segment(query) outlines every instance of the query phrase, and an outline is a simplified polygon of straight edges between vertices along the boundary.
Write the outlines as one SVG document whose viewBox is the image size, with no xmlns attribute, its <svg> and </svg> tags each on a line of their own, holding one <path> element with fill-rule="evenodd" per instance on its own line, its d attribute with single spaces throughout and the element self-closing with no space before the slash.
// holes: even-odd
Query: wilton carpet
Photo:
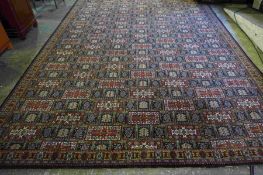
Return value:
<svg viewBox="0 0 263 175">
<path fill-rule="evenodd" d="M 263 163 L 263 106 L 262 97 L 263 77 L 250 61 L 207 5 L 188 0 L 99 0 L 95 1 L 79 0 L 24 75 L 0 109 L 0 167 L 68 167 L 73 166 L 102 167 L 165 166 L 193 166 L 230 165 L 248 163 Z"/>
</svg>

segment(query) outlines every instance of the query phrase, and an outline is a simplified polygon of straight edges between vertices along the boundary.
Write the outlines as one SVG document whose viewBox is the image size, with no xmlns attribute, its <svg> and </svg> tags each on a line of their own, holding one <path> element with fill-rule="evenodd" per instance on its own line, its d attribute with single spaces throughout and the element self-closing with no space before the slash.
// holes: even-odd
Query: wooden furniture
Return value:
<svg viewBox="0 0 263 175">
<path fill-rule="evenodd" d="M 37 6 L 35 1 L 37 0 L 31 0 L 34 8 L 35 8 L 36 10 Z M 56 8 L 57 10 L 58 8 L 58 4 L 57 0 L 53 0 L 54 4 Z M 45 4 L 45 0 L 39 0 L 37 1 L 42 1 L 43 4 Z M 65 0 L 61 0 L 64 2 L 65 4 Z M 51 0 L 49 0 L 49 1 L 50 1 Z"/>
<path fill-rule="evenodd" d="M 0 21 L 0 37 L 1 35 L 0 40 L 0 55 L 4 50 L 13 48 L 12 44 L 9 39 Z"/>
<path fill-rule="evenodd" d="M 9 36 L 17 36 L 21 38 L 21 39 L 25 39 L 26 34 L 31 27 L 33 26 L 37 26 L 37 22 L 36 20 L 30 4 L 29 0 L 0 0 L 0 18 L 2 22 L 5 29 Z"/>
</svg>

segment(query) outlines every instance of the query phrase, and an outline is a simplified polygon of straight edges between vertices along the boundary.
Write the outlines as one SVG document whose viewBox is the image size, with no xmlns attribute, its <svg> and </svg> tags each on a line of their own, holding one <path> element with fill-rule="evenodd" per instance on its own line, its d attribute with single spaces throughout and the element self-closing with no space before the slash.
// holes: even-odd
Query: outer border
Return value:
<svg viewBox="0 0 263 175">
<path fill-rule="evenodd" d="M 252 165 L 262 164 L 263 160 L 257 161 L 249 161 L 245 160 L 247 161 L 224 162 L 191 162 L 190 164 L 190 161 L 186 163 L 179 162 L 157 162 L 155 161 L 143 162 L 115 163 L 109 163 L 105 164 L 93 163 L 58 163 L 35 164 L 16 164 L 4 165 L 0 165 L 0 170 L 3 169 L 29 169 L 27 168 L 36 169 L 54 169 L 61 168 L 65 169 L 72 168 L 83 168 L 81 169 L 90 168 L 115 168 L 113 169 L 122 168 L 153 168 L 168 167 L 172 168 L 193 167 L 199 167 L 212 168 L 228 166 Z"/>
<path fill-rule="evenodd" d="M 255 160 L 221 161 L 220 162 L 212 161 L 211 162 L 199 160 L 189 160 L 182 162 L 178 160 L 167 160 L 167 162 L 163 161 L 149 161 L 145 160 L 136 162 L 134 161 L 125 161 L 121 163 L 120 162 L 98 163 L 79 162 L 57 163 L 22 163 L 11 163 L 13 164 L 4 163 L 0 165 L 0 169 L 5 168 L 11 168 L 9 169 L 18 168 L 53 168 L 124 168 L 133 167 L 131 168 L 140 167 L 193 167 L 218 167 L 230 165 L 233 166 L 242 165 L 259 164 L 263 164 L 263 158 L 261 159 Z M 42 57 L 46 54 L 42 52 L 49 49 L 55 44 L 57 38 L 54 38 L 55 35 L 59 35 L 61 31 L 69 21 L 68 16 L 74 14 L 73 10 L 76 6 L 77 2 L 81 1 L 77 0 L 75 2 L 57 27 L 51 35 L 44 45 L 39 51 L 35 57 L 14 87 L 10 93 L 4 101 L 0 107 L 0 110 L 10 98 L 13 94 L 18 85 L 19 85 L 25 76 L 32 67 L 32 65 L 36 62 L 38 57 Z M 207 6 L 201 8 L 209 9 L 209 15 L 217 19 L 216 23 L 219 23 L 224 30 L 223 33 L 227 33 L 226 37 L 229 37 L 230 41 L 237 45 L 237 48 L 231 48 L 236 51 L 241 51 L 246 60 L 240 60 L 241 63 L 245 65 L 247 70 L 250 73 L 250 78 L 254 80 L 261 90 L 262 88 L 261 81 L 263 78 L 261 73 L 258 79 L 254 79 L 252 75 L 251 74 L 256 73 L 260 73 L 251 61 L 248 56 L 233 37 L 218 17 L 210 6 L 206 5 Z"/>
</svg>

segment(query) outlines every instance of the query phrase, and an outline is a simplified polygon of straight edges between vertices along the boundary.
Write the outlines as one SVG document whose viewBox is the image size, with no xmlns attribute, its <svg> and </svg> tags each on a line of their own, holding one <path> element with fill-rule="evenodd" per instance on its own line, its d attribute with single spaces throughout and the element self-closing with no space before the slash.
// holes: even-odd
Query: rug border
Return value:
<svg viewBox="0 0 263 175">
<path fill-rule="evenodd" d="M 201 162 L 196 162 L 192 161 L 191 163 L 189 162 L 183 163 L 185 162 L 160 162 L 154 161 L 144 162 L 142 161 L 138 162 L 116 163 L 87 163 L 88 161 L 85 163 L 70 162 L 66 163 L 45 163 L 41 164 L 31 163 L 7 164 L 5 163 L 0 165 L 0 169 L 15 169 L 13 168 L 22 169 L 30 168 L 37 169 L 43 168 L 48 169 L 61 168 L 65 169 L 70 168 L 115 168 L 145 168 L 149 167 L 153 168 L 168 167 L 175 167 L 179 168 L 188 167 L 207 167 L 212 168 L 214 167 L 233 166 L 263 164 L 263 159 L 260 160 L 241 160 L 233 162 L 231 161 L 217 162 L 213 161 L 209 162 L 205 161 Z M 58 33 L 59 33 L 58 29 L 63 25 L 69 15 L 73 10 L 79 0 L 76 0 L 69 10 L 60 22 L 59 24 L 42 47 L 38 52 L 31 62 L 28 67 L 21 76 L 11 91 L 0 106 L 1 109 L 12 95 L 17 87 L 21 82 L 23 78 L 28 72 L 32 66 L 37 60 L 37 58 L 41 56 L 41 54 L 44 49 L 48 49 L 49 44 L 51 44 L 52 38 Z M 246 53 L 232 35 L 216 14 L 210 5 L 206 4 L 206 6 L 210 8 L 211 12 L 217 19 L 228 34 L 235 43 L 239 49 L 249 62 L 249 63 L 253 65 L 253 71 L 257 71 L 262 74 L 254 64 Z M 250 78 L 254 80 L 256 85 L 260 87 L 260 83 L 250 74 Z M 245 63 L 241 59 L 240 61 L 246 68 L 250 72 L 251 68 L 247 67 Z"/>
<path fill-rule="evenodd" d="M 30 163 L 26 164 L 16 164 L 4 165 L 0 165 L 0 170 L 3 169 L 56 169 L 74 169 L 78 168 L 85 169 L 92 169 L 111 168 L 115 169 L 122 168 L 165 168 L 163 167 L 178 168 L 190 167 L 201 168 L 215 168 L 229 166 L 255 165 L 259 165 L 263 163 L 263 160 L 254 161 L 244 160 L 246 161 L 228 162 L 222 162 L 214 163 L 214 161 L 210 163 L 205 162 L 199 163 L 198 162 L 194 163 L 190 163 L 176 162 L 178 163 L 170 162 L 140 162 L 132 163 L 130 162 L 121 164 L 119 163 L 97 164 L 99 163 L 46 163 L 41 165 L 31 164 Z"/>
</svg>

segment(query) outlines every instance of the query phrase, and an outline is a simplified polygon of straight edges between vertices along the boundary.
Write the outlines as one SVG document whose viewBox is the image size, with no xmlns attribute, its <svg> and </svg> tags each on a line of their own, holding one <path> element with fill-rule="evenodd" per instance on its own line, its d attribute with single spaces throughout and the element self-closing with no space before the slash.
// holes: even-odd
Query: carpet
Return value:
<svg viewBox="0 0 263 175">
<path fill-rule="evenodd" d="M 150 166 L 207 166 L 230 165 L 253 163 L 263 163 L 263 106 L 262 97 L 263 77 L 254 66 L 208 6 L 189 0 L 101 0 L 95 1 L 79 0 L 28 69 L 0 109 L 0 167 L 127 167 Z"/>
</svg>

